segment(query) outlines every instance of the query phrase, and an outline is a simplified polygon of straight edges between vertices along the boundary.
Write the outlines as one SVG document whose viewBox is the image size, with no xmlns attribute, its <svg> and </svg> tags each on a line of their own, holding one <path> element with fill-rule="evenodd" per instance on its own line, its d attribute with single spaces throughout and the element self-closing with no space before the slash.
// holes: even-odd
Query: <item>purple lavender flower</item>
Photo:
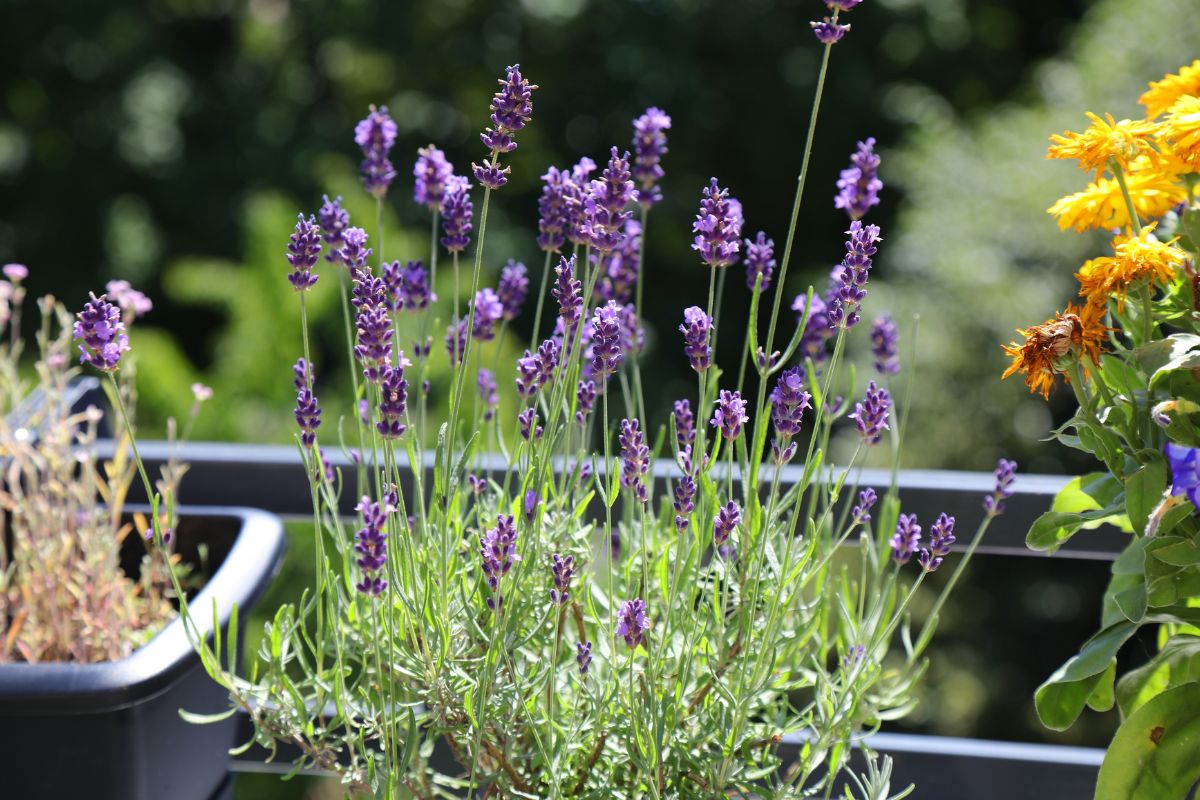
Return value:
<svg viewBox="0 0 1200 800">
<path fill-rule="evenodd" d="M 741 519 L 741 510 L 737 503 L 732 500 L 724 506 L 719 508 L 714 518 L 714 546 L 719 547 L 723 546 L 740 523 Z"/>
<path fill-rule="evenodd" d="M 497 293 L 503 308 L 503 319 L 512 320 L 519 316 L 527 295 L 530 283 L 525 265 L 510 259 L 502 269 L 497 289 Z"/>
<path fill-rule="evenodd" d="M 581 677 L 586 677 L 592 658 L 592 642 L 577 642 L 577 652 L 576 659 Z"/>
<path fill-rule="evenodd" d="M 872 263 L 872 257 L 877 251 L 876 243 L 880 240 L 880 228 L 874 225 L 863 226 L 860 221 L 854 220 L 847 231 L 846 254 L 840 266 L 834 271 L 835 287 L 828 311 L 830 326 L 849 328 L 857 324 L 859 318 L 858 309 L 866 295 L 865 288 Z"/>
<path fill-rule="evenodd" d="M 593 160 L 585 156 L 572 168 L 568 180 L 564 177 L 562 189 L 566 206 L 566 213 L 564 230 L 567 240 L 576 245 L 585 246 L 590 245 L 590 237 L 588 229 L 588 216 L 586 210 L 586 201 L 590 188 L 590 176 L 598 166 Z"/>
<path fill-rule="evenodd" d="M 851 510 L 852 520 L 852 525 L 865 524 L 871 520 L 870 512 L 877 500 L 877 495 L 874 489 L 868 487 L 859 492 L 859 501 L 857 505 L 853 506 Z"/>
<path fill-rule="evenodd" d="M 740 247 L 740 239 L 743 222 L 740 203 L 728 197 L 728 190 L 719 188 L 716 178 L 712 178 L 710 186 L 704 189 L 699 211 L 692 229 L 697 234 L 694 240 L 693 249 L 699 252 L 704 263 L 716 267 L 723 267 L 736 263 Z"/>
<path fill-rule="evenodd" d="M 765 232 L 759 231 L 754 240 L 745 239 L 745 263 L 747 288 L 754 290 L 757 280 L 761 275 L 761 284 L 758 290 L 765 292 L 769 287 L 776 262 L 774 258 L 774 244 L 773 240 L 766 238 Z"/>
<path fill-rule="evenodd" d="M 567 327 L 574 325 L 581 317 L 583 308 L 582 289 L 581 282 L 575 278 L 575 272 L 576 260 L 574 255 L 569 258 L 562 257 L 560 263 L 555 269 L 557 278 L 555 283 L 551 290 L 552 296 L 558 301 L 560 309 L 560 316 Z"/>
<path fill-rule="evenodd" d="M 839 24 L 835 22 L 829 17 L 825 17 L 820 21 L 811 21 L 810 25 L 816 38 L 822 43 L 826 45 L 831 45 L 839 41 L 850 29 L 850 24 Z"/>
<path fill-rule="evenodd" d="M 98 298 L 92 293 L 91 299 L 77 315 L 77 320 L 74 325 L 74 337 L 79 343 L 80 363 L 86 363 L 101 371 L 114 373 L 119 367 L 122 353 L 130 349 L 128 336 L 118 307 L 108 302 L 104 294 Z"/>
<path fill-rule="evenodd" d="M 542 386 L 550 382 L 554 377 L 555 370 L 558 366 L 561 353 L 561 345 L 557 340 L 550 338 L 542 342 L 537 351 L 538 365 L 540 370 L 539 381 Z"/>
<path fill-rule="evenodd" d="M 318 276 L 312 273 L 320 254 L 321 247 L 320 230 L 316 224 L 315 218 L 310 216 L 306 221 L 302 213 L 289 239 L 287 259 L 291 269 L 288 279 L 296 291 L 308 291 L 318 280 Z"/>
<path fill-rule="evenodd" d="M 308 386 L 305 385 L 298 389 L 296 405 L 294 412 L 294 416 L 301 433 L 301 442 L 306 447 L 314 447 L 316 440 L 316 431 L 321 423 L 321 414 L 316 395 Z"/>
<path fill-rule="evenodd" d="M 363 270 L 367 268 L 367 260 L 373 254 L 373 250 L 366 246 L 369 237 L 364 229 L 356 227 L 347 227 L 342 234 L 343 247 L 338 251 L 338 259 L 353 275 L 356 270 Z"/>
<path fill-rule="evenodd" d="M 111 280 L 106 285 L 106 293 L 112 300 L 121 309 L 124 321 L 129 322 L 138 317 L 143 316 L 153 310 L 153 302 L 143 293 L 133 288 L 127 280 Z"/>
<path fill-rule="evenodd" d="M 686 531 L 689 525 L 688 516 L 694 511 L 694 500 L 696 493 L 696 483 L 690 475 L 684 474 L 676 486 L 674 492 L 674 499 L 673 506 L 676 513 L 675 524 L 678 532 L 682 533 Z"/>
<path fill-rule="evenodd" d="M 863 0 L 824 0 L 831 11 L 837 10 L 843 12 L 848 12 L 856 6 L 860 4 Z"/>
<path fill-rule="evenodd" d="M 539 233 L 537 240 L 539 248 L 546 252 L 558 252 L 565 242 L 570 213 L 569 200 L 571 193 L 571 173 L 551 166 L 541 179 L 545 184 L 538 202 L 539 216 Z"/>
<path fill-rule="evenodd" d="M 535 440 L 541 438 L 543 431 L 543 427 L 537 424 L 538 420 L 538 416 L 535 408 L 531 407 L 521 412 L 518 416 L 521 437 L 528 441 Z"/>
<path fill-rule="evenodd" d="M 646 444 L 638 419 L 622 419 L 619 438 L 622 458 L 622 472 L 620 482 L 623 487 L 632 488 L 637 501 L 643 503 L 648 501 L 647 491 L 643 478 L 649 471 L 649 449 Z"/>
<path fill-rule="evenodd" d="M 550 592 L 551 602 L 557 605 L 563 605 L 570 599 L 570 586 L 574 570 L 573 556 L 568 555 L 564 557 L 555 553 L 552 558 L 552 570 L 554 587 Z"/>
<path fill-rule="evenodd" d="M 536 513 L 541 501 L 538 491 L 534 489 L 529 489 L 525 494 L 523 503 L 524 517 L 527 523 L 532 524 L 534 521 Z"/>
<path fill-rule="evenodd" d="M 614 373 L 623 358 L 621 350 L 622 327 L 620 309 L 613 300 L 609 303 L 596 309 L 592 319 L 592 355 L 591 364 L 594 378 L 601 383 Z"/>
<path fill-rule="evenodd" d="M 874 358 L 875 370 L 882 375 L 895 375 L 901 370 L 898 355 L 898 341 L 899 335 L 898 328 L 890 316 L 884 315 L 877 318 L 873 323 L 870 336 Z"/>
<path fill-rule="evenodd" d="M 621 336 L 621 349 L 628 354 L 641 352 L 645 342 L 645 331 L 641 324 L 633 303 L 623 304 L 617 304 L 620 322 Z"/>
<path fill-rule="evenodd" d="M 616 635 L 624 638 L 627 645 L 635 649 L 642 643 L 649 626 L 645 611 L 646 607 L 643 599 L 638 598 L 631 600 L 625 601 L 620 608 Z"/>
<path fill-rule="evenodd" d="M 470 183 L 465 177 L 452 175 L 446 180 L 442 202 L 443 228 L 444 235 L 440 240 L 442 245 L 451 253 L 460 252 L 466 248 L 470 241 L 469 235 L 472 229 L 473 205 L 469 195 Z"/>
<path fill-rule="evenodd" d="M 983 503 L 986 513 L 992 517 L 1000 515 L 1004 510 L 1004 500 L 1011 496 L 1016 491 L 1013 487 L 1017 465 L 1015 461 L 1000 459 L 995 470 L 996 482 L 994 492 L 984 498 Z M 1176 459 L 1180 470 L 1178 484 L 1190 489 L 1186 484 L 1186 473 L 1187 460 L 1185 455 L 1172 460 L 1171 452 L 1168 448 L 1168 458 L 1171 462 L 1172 472 L 1174 476 L 1177 468 Z"/>
<path fill-rule="evenodd" d="M 363 518 L 363 526 L 356 534 L 355 550 L 358 554 L 357 563 L 363 574 L 362 579 L 356 586 L 357 591 L 370 596 L 379 596 L 386 589 L 388 584 L 379 573 L 383 570 L 387 562 L 387 534 L 384 530 L 387 516 L 395 510 L 388 505 L 373 502 L 365 494 L 356 508 Z"/>
<path fill-rule="evenodd" d="M 327 248 L 326 260 L 335 264 L 340 263 L 340 253 L 345 244 L 344 239 L 344 232 L 349 226 L 350 219 L 348 213 L 341 205 L 342 199 L 340 195 L 331 201 L 327 195 L 323 195 L 323 204 L 317 214 L 318 223 Z"/>
<path fill-rule="evenodd" d="M 827 358 L 826 345 L 831 335 L 830 326 L 826 303 L 819 294 L 813 293 L 811 307 L 799 345 L 800 352 L 818 363 Z M 791 307 L 796 315 L 798 324 L 804 322 L 808 294 L 800 294 L 795 298 Z"/>
<path fill-rule="evenodd" d="M 518 358 L 516 363 L 517 369 L 516 385 L 519 394 L 523 397 L 529 398 L 534 396 L 542 385 L 540 379 L 542 373 L 539 356 L 532 354 L 529 350 L 525 350 L 523 357 Z"/>
<path fill-rule="evenodd" d="M 457 367 L 464 357 L 467 345 L 468 331 L 466 319 L 454 319 L 447 328 L 445 340 L 446 347 L 449 357 L 451 367 Z"/>
<path fill-rule="evenodd" d="M 770 396 L 772 407 L 772 420 L 777 435 L 786 440 L 800 433 L 802 413 L 811 407 L 811 394 L 804 390 L 804 372 L 802 368 L 796 367 L 781 373 Z"/>
<path fill-rule="evenodd" d="M 921 532 L 921 527 L 915 514 L 910 515 L 900 514 L 894 535 L 890 541 L 894 559 L 896 563 L 902 565 L 907 563 L 918 548 Z"/>
<path fill-rule="evenodd" d="M 444 152 L 432 144 L 418 150 L 418 157 L 414 166 L 414 200 L 419 204 L 424 205 L 431 211 L 436 213 L 441 211 L 442 202 L 448 180 L 453 174 L 453 166 L 445 157 Z"/>
<path fill-rule="evenodd" d="M 593 411 L 596 397 L 596 389 L 594 381 L 590 380 L 579 380 L 577 387 L 577 401 L 576 422 L 581 425 L 585 423 L 586 415 Z"/>
<path fill-rule="evenodd" d="M 661 189 L 656 185 L 665 175 L 660 159 L 668 152 L 665 131 L 671 129 L 671 117 L 656 107 L 650 107 L 639 117 L 633 121 L 634 134 L 632 142 L 635 156 L 633 171 L 633 176 L 639 183 L 638 201 L 644 209 L 649 209 L 661 200 Z"/>
<path fill-rule="evenodd" d="M 404 377 L 404 367 L 388 366 L 383 371 L 380 383 L 381 397 L 379 408 L 381 418 L 376 428 L 384 439 L 399 439 L 407 429 L 403 421 L 406 409 L 408 384 Z M 402 365 L 405 361 L 402 354 L 400 360 Z"/>
<path fill-rule="evenodd" d="M 492 372 L 480 367 L 477 377 L 477 385 L 480 396 L 485 406 L 485 413 L 484 418 L 485 422 L 491 421 L 495 414 L 495 410 L 499 401 L 498 388 L 496 380 Z"/>
<path fill-rule="evenodd" d="M 874 153 L 875 139 L 871 137 L 864 142 L 858 142 L 856 151 L 851 157 L 851 166 L 841 171 L 837 186 L 839 191 L 835 198 L 835 207 L 846 211 L 852 220 L 861 220 L 872 206 L 879 204 L 878 192 L 883 188 L 883 184 L 876 174 L 881 161 L 880 157 Z"/>
<path fill-rule="evenodd" d="M 478 495 L 482 494 L 487 489 L 487 480 L 472 473 L 467 474 L 467 481 L 473 494 Z"/>
<path fill-rule="evenodd" d="M 393 331 L 386 304 L 379 303 L 361 306 L 356 316 L 356 343 L 353 350 L 355 356 L 362 366 L 364 378 L 370 382 L 377 383 L 381 382 L 385 368 L 389 365 L 391 359 Z"/>
<path fill-rule="evenodd" d="M 879 443 L 883 430 L 889 430 L 888 417 L 892 402 L 887 390 L 877 386 L 876 382 L 870 381 L 864 400 L 855 404 L 855 411 L 848 417 L 855 420 L 857 428 L 865 443 L 869 445 Z"/>
<path fill-rule="evenodd" d="M 720 390 L 718 401 L 710 424 L 719 429 L 722 435 L 727 441 L 732 442 L 740 436 L 743 424 L 749 421 L 746 412 L 747 404 L 739 391 Z"/>
<path fill-rule="evenodd" d="M 430 291 L 430 274 L 419 261 L 410 261 L 400 274 L 400 297 L 401 305 L 409 311 L 419 311 L 430 306 L 430 302 L 437 302 L 438 296 Z"/>
<path fill-rule="evenodd" d="M 490 159 L 486 159 L 482 165 L 471 164 L 477 181 L 487 188 L 498 189 L 507 183 L 508 167 L 498 168 L 497 154 L 512 152 L 517 146 L 513 134 L 522 129 L 530 120 L 532 111 L 531 94 L 538 87 L 522 77 L 517 64 L 507 68 L 505 78 L 499 80 L 502 89 L 494 95 L 491 105 L 490 125 L 480 137 L 486 148 L 491 151 Z"/>
<path fill-rule="evenodd" d="M 491 341 L 495 336 L 495 324 L 504 317 L 504 307 L 495 291 L 489 288 L 484 288 L 476 294 L 474 302 L 474 314 L 472 332 L 472 337 L 478 341 Z"/>
<path fill-rule="evenodd" d="M 711 364 L 711 348 L 709 344 L 709 335 L 712 329 L 712 318 L 696 305 L 684 310 L 684 322 L 679 329 L 684 334 L 685 344 L 685 350 L 692 368 L 699 373 L 703 373 Z"/>
<path fill-rule="evenodd" d="M 397 126 L 388 114 L 386 105 L 378 109 L 372 104 L 369 108 L 369 113 L 355 128 L 355 142 L 363 152 L 364 158 L 360 166 L 360 170 L 364 184 L 369 193 L 378 198 L 384 197 L 396 173 L 392 164 L 388 159 L 388 155 L 394 144 L 397 134 Z"/>
<path fill-rule="evenodd" d="M 680 453 L 690 450 L 695 441 L 694 415 L 690 407 L 690 402 L 686 399 L 674 401 L 674 411 L 673 411 L 678 449 Z"/>
<path fill-rule="evenodd" d="M 320 465 L 319 469 L 314 476 L 314 480 L 318 481 L 323 480 L 331 485 L 335 483 L 337 478 L 337 473 L 335 469 L 323 449 L 318 448 L 318 454 Z"/>
<path fill-rule="evenodd" d="M 617 248 L 606 254 L 593 254 L 592 261 L 597 265 L 602 277 L 597 283 L 595 291 L 597 297 L 602 301 L 614 300 L 620 304 L 627 305 L 633 300 L 634 292 L 640 268 L 641 224 L 632 217 L 625 221 L 625 239 Z"/>
<path fill-rule="evenodd" d="M 297 391 L 312 385 L 312 375 L 308 364 L 304 358 L 299 358 L 293 366 L 293 385 Z"/>
<path fill-rule="evenodd" d="M 599 254 L 607 254 L 621 245 L 625 238 L 624 224 L 633 213 L 623 210 L 639 197 L 630 174 L 628 161 L 629 157 L 628 151 L 621 156 L 614 145 L 607 167 L 603 170 L 601 179 L 589 182 L 583 208 L 586 216 L 585 231 L 591 245 Z"/>
<path fill-rule="evenodd" d="M 493 596 L 487 599 L 487 607 L 498 610 L 503 606 L 503 598 L 498 583 L 509 571 L 514 561 L 519 560 L 520 556 L 516 552 L 517 533 L 513 515 L 498 515 L 496 527 L 487 530 L 480 538 L 480 553 L 483 572 Z"/>
<path fill-rule="evenodd" d="M 954 534 L 955 518 L 942 512 L 931 527 L 930 532 L 929 548 L 934 556 L 944 556 L 949 554 L 952 546 L 956 540 Z"/>
</svg>

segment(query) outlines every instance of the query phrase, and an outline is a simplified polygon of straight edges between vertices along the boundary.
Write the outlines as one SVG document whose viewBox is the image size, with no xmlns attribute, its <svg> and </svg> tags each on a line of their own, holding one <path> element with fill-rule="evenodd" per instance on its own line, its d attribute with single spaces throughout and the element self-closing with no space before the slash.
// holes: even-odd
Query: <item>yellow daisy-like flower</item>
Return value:
<svg viewBox="0 0 1200 800">
<path fill-rule="evenodd" d="M 1066 312 L 1057 312 L 1054 318 L 1025 330 L 1016 330 L 1024 339 L 1023 343 L 1014 342 L 1003 346 L 1005 353 L 1013 360 L 1001 379 L 1018 372 L 1024 373 L 1026 385 L 1032 393 L 1048 397 L 1057 375 L 1063 374 L 1064 359 L 1071 355 L 1077 356 L 1087 375 L 1087 360 L 1098 366 L 1102 343 L 1108 329 L 1102 322 L 1105 308 L 1088 303 L 1080 309 L 1069 303 Z"/>
<path fill-rule="evenodd" d="M 1115 159 L 1122 168 L 1127 168 L 1134 159 L 1143 153 L 1152 158 L 1157 154 L 1152 145 L 1154 135 L 1158 129 L 1154 123 L 1142 120 L 1134 121 L 1126 119 L 1116 122 L 1110 114 L 1104 120 L 1092 113 L 1087 113 L 1093 124 L 1081 133 L 1069 131 L 1050 137 L 1052 144 L 1047 153 L 1047 159 L 1077 159 L 1082 170 L 1099 174 L 1105 169 L 1110 158 Z"/>
<path fill-rule="evenodd" d="M 1083 191 L 1062 197 L 1046 211 L 1055 216 L 1059 227 L 1064 230 L 1071 228 L 1080 232 L 1090 229 L 1124 229 L 1132 226 L 1127 206 L 1118 182 L 1111 178 L 1101 178 L 1089 184 Z M 1174 175 L 1153 169 L 1144 169 L 1129 173 L 1126 178 L 1130 198 L 1140 219 L 1156 219 L 1187 198 L 1187 189 L 1177 182 Z"/>
<path fill-rule="evenodd" d="M 1141 95 L 1139 102 L 1146 107 L 1146 119 L 1154 119 L 1168 110 L 1182 97 L 1189 95 L 1200 95 L 1200 58 L 1188 66 L 1182 67 L 1177 74 L 1168 74 L 1160 81 L 1150 82 L 1148 90 Z"/>
<path fill-rule="evenodd" d="M 1200 96 L 1184 96 L 1171 106 L 1160 126 L 1159 139 L 1165 142 L 1171 155 L 1185 164 L 1189 171 L 1200 171 Z"/>
<path fill-rule="evenodd" d="M 1087 298 L 1088 303 L 1103 308 L 1110 297 L 1116 299 L 1118 311 L 1123 310 L 1126 295 L 1130 286 L 1144 278 L 1164 287 L 1173 281 L 1176 269 L 1184 263 L 1185 253 L 1169 244 L 1158 241 L 1153 234 L 1155 224 L 1145 226 L 1136 236 L 1116 236 L 1113 241 L 1114 255 L 1092 259 L 1085 263 L 1076 275 L 1081 287 L 1080 296 Z"/>
</svg>

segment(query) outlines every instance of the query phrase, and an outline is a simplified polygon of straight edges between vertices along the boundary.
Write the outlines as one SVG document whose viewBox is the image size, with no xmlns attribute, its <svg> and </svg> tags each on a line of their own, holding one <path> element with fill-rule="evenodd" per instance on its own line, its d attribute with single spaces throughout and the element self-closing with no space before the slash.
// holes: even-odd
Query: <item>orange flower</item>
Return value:
<svg viewBox="0 0 1200 800">
<path fill-rule="evenodd" d="M 1185 164 L 1188 170 L 1193 172 L 1200 171 L 1200 96 L 1184 96 L 1172 105 L 1161 125 L 1159 136 L 1160 140 L 1164 140 L 1171 155 Z"/>
<path fill-rule="evenodd" d="M 1176 270 L 1185 261 L 1185 253 L 1169 244 L 1160 242 L 1153 235 L 1155 224 L 1144 226 L 1136 236 L 1122 235 L 1113 238 L 1114 255 L 1092 259 L 1085 263 L 1076 275 L 1081 287 L 1080 294 L 1091 304 L 1104 307 L 1110 297 L 1116 298 L 1118 311 L 1123 310 L 1125 297 L 1130 286 L 1143 279 L 1164 287 L 1175 279 Z"/>
<path fill-rule="evenodd" d="M 1112 178 L 1101 178 L 1089 184 L 1083 191 L 1060 198 L 1046 211 L 1055 216 L 1060 229 L 1072 228 L 1080 232 L 1090 229 L 1131 228 L 1129 212 L 1118 182 Z M 1140 157 L 1131 166 L 1131 170 L 1126 179 L 1130 197 L 1140 219 L 1156 219 L 1187 198 L 1187 189 L 1178 182 L 1175 173 L 1149 168 L 1146 157 Z"/>
<path fill-rule="evenodd" d="M 1102 341 L 1108 329 L 1101 321 L 1105 312 L 1104 307 L 1087 304 L 1080 309 L 1069 303 L 1066 312 L 1057 312 L 1054 318 L 1025 330 L 1018 329 L 1018 333 L 1025 338 L 1024 343 L 1013 342 L 1002 347 L 1012 362 L 1002 376 L 1002 380 L 1017 372 L 1025 373 L 1025 384 L 1031 392 L 1047 398 L 1058 374 L 1064 374 L 1064 360 L 1072 356 L 1078 358 L 1086 373 L 1088 367 L 1085 358 L 1098 365 Z"/>
<path fill-rule="evenodd" d="M 1200 95 L 1200 58 L 1188 66 L 1182 67 L 1177 74 L 1166 74 L 1162 80 L 1149 83 L 1149 89 L 1140 96 L 1139 102 L 1146 107 L 1146 119 L 1154 119 L 1168 110 L 1182 97 L 1188 95 Z"/>
<path fill-rule="evenodd" d="M 1047 153 L 1047 159 L 1077 159 L 1082 170 L 1090 172 L 1094 171 L 1098 177 L 1107 166 L 1110 158 L 1115 159 L 1122 168 L 1126 168 L 1138 155 L 1145 154 L 1152 158 L 1157 154 L 1151 144 L 1157 125 L 1147 121 L 1115 120 L 1108 113 L 1105 120 L 1088 111 L 1087 115 L 1093 124 L 1082 133 L 1069 131 L 1050 137 L 1052 144 Z"/>
</svg>

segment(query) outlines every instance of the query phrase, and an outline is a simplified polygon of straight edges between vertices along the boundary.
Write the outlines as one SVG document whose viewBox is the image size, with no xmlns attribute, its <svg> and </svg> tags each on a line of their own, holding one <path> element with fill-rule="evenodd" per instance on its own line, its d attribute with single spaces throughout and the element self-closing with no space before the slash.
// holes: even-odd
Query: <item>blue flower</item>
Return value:
<svg viewBox="0 0 1200 800">
<path fill-rule="evenodd" d="M 1200 508 L 1200 449 L 1188 447 L 1170 442 L 1165 445 L 1165 451 L 1171 468 L 1172 480 L 1171 494 L 1176 495 L 1185 494 L 1195 507 Z"/>
</svg>

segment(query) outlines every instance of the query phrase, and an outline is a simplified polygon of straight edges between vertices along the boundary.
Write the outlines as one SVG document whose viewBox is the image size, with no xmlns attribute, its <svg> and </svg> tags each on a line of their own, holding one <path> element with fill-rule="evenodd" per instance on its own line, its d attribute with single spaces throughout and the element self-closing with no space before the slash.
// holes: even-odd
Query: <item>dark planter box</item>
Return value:
<svg viewBox="0 0 1200 800">
<path fill-rule="evenodd" d="M 5 768 L 2 797 L 74 800 L 207 800 L 225 796 L 229 789 L 229 750 L 235 743 L 237 721 L 233 718 L 210 725 L 193 725 L 180 718 L 178 709 L 211 714 L 228 708 L 228 693 L 208 677 L 178 618 L 130 656 L 120 661 L 92 664 L 0 664 L 0 750 Z M 199 564 L 199 546 L 207 548 L 208 581 L 190 600 L 203 635 L 212 634 L 214 600 L 220 627 L 226 628 L 235 604 L 243 616 L 263 594 L 282 562 L 285 541 L 281 521 L 269 513 L 249 509 L 211 508 L 183 514 L 176 533 L 179 553 L 192 564 Z"/>
</svg>

